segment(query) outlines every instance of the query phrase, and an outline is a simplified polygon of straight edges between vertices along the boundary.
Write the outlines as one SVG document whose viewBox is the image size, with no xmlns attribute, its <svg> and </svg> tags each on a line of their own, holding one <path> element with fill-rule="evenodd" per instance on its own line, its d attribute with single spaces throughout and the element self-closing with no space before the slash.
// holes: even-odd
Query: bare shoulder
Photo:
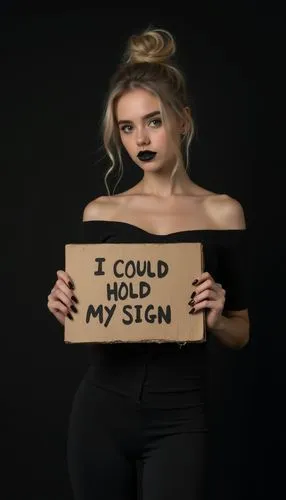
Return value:
<svg viewBox="0 0 286 500">
<path fill-rule="evenodd" d="M 100 196 L 92 200 L 84 207 L 83 214 L 83 221 L 96 220 L 109 220 L 111 219 L 117 204 L 116 197 L 110 196 Z"/>
<path fill-rule="evenodd" d="M 234 198 L 228 195 L 224 194 L 216 194 L 208 197 L 207 202 L 207 209 L 216 225 L 222 229 L 245 229 L 246 227 L 245 217 L 244 210 L 240 202 Z"/>
<path fill-rule="evenodd" d="M 106 195 L 99 196 L 88 203 L 85 207 L 83 213 L 83 221 L 94 220 L 115 220 L 124 214 L 129 210 L 132 199 L 137 193 L 137 186 L 134 187 L 124 192 L 119 193 L 108 196 Z"/>
</svg>

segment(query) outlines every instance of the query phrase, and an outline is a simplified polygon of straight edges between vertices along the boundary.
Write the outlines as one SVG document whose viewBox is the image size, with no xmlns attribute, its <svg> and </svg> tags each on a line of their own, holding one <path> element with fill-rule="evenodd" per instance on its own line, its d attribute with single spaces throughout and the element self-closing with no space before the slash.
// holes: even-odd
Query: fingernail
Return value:
<svg viewBox="0 0 286 500">
<path fill-rule="evenodd" d="M 195 297 L 196 293 L 196 291 L 194 291 L 191 295 L 191 299 Z"/>
<path fill-rule="evenodd" d="M 73 318 L 71 314 L 69 313 L 68 312 L 67 317 L 71 320 L 73 320 Z"/>
<path fill-rule="evenodd" d="M 196 285 L 198 283 L 198 279 L 195 279 L 192 283 L 192 285 Z"/>
<path fill-rule="evenodd" d="M 195 312 L 195 308 L 193 308 L 188 312 L 191 314 L 193 314 Z"/>
<path fill-rule="evenodd" d="M 70 307 L 73 312 L 76 313 L 78 312 L 77 308 L 72 304 Z"/>
<path fill-rule="evenodd" d="M 75 303 L 78 303 L 78 299 L 73 295 L 71 298 Z"/>
<path fill-rule="evenodd" d="M 192 300 L 187 303 L 191 306 L 192 306 L 196 303 L 195 302 L 193 298 Z"/>
<path fill-rule="evenodd" d="M 69 280 L 68 285 L 70 289 L 74 289 L 74 284 L 70 281 Z"/>
</svg>

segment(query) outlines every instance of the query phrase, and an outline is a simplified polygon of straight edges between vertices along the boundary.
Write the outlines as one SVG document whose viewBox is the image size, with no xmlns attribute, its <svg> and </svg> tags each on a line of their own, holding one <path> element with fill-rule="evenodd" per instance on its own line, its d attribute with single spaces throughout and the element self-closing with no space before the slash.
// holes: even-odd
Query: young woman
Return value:
<svg viewBox="0 0 286 500">
<path fill-rule="evenodd" d="M 249 340 L 249 322 L 242 255 L 246 228 L 243 209 L 238 201 L 225 194 L 213 193 L 194 183 L 187 172 L 189 147 L 194 133 L 194 127 L 183 74 L 174 62 L 175 40 L 168 31 L 153 29 L 129 38 L 123 61 L 112 78 L 105 111 L 103 132 L 104 144 L 111 163 L 105 181 L 112 169 L 119 167 L 121 176 L 124 170 L 121 157 L 122 147 L 126 150 L 135 165 L 143 171 L 142 179 L 130 189 L 119 194 L 111 195 L 107 183 L 108 194 L 97 198 L 86 205 L 83 215 L 84 242 L 92 243 L 203 242 L 205 270 L 197 279 L 195 296 L 190 297 L 190 313 L 195 314 L 203 308 L 206 312 L 207 337 L 214 335 L 229 348 L 242 348 Z M 71 414 L 68 443 L 68 459 L 71 482 L 76 500 L 134 500 L 139 489 L 143 500 L 198 500 L 203 498 L 206 482 L 206 439 L 208 427 L 207 417 L 206 378 L 207 364 L 206 343 L 179 346 L 175 343 L 147 344 L 91 344 L 91 363 L 75 397 Z M 48 297 L 48 308 L 61 324 L 72 320 L 77 311 L 77 298 L 72 279 L 65 271 L 60 270 L 53 288 Z M 137 472 L 138 463 L 141 471 L 139 483 Z"/>
</svg>

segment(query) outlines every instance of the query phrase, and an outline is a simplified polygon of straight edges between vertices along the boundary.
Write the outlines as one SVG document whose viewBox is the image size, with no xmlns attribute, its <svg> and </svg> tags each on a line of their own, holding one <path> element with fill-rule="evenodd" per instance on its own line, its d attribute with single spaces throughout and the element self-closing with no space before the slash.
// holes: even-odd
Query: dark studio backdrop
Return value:
<svg viewBox="0 0 286 500">
<path fill-rule="evenodd" d="M 56 278 L 56 270 L 64 268 L 64 244 L 80 239 L 81 216 L 84 205 L 94 197 L 105 193 L 103 178 L 106 164 L 102 157 L 99 129 L 103 101 L 109 79 L 119 61 L 128 36 L 150 24 L 171 30 L 177 39 L 179 61 L 187 74 L 197 132 L 191 155 L 191 177 L 200 185 L 217 192 L 225 192 L 239 200 L 244 207 L 249 233 L 248 271 L 250 296 L 251 342 L 242 352 L 231 352 L 214 343 L 212 371 L 213 414 L 215 427 L 213 473 L 213 498 L 252 499 L 275 498 L 282 481 L 283 447 L 285 443 L 283 405 L 285 382 L 285 319 L 285 246 L 283 242 L 285 222 L 283 171 L 285 154 L 283 148 L 283 122 L 279 120 L 282 92 L 284 20 L 274 1 L 267 9 L 251 1 L 208 4 L 193 2 L 178 8 L 78 8 L 62 10 L 27 8 L 12 2 L 1 3 L 1 108 L 2 266 L 2 302 L 1 397 L 2 403 L 1 452 L 4 463 L 0 486 L 2 499 L 72 500 L 65 459 L 67 423 L 74 393 L 86 367 L 87 354 L 84 346 L 71 346 L 63 344 L 63 329 L 46 309 L 47 296 Z M 140 170 L 127 162 L 125 176 L 118 190 L 126 189 L 140 179 Z"/>
</svg>

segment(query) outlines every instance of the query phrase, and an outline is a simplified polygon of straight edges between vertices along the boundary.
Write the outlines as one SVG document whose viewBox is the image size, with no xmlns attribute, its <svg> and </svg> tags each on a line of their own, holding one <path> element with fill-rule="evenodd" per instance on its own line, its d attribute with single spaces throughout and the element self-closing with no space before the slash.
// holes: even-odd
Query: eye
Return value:
<svg viewBox="0 0 286 500">
<path fill-rule="evenodd" d="M 132 130 L 132 126 L 130 125 L 124 125 L 119 129 L 125 133 L 130 133 Z"/>
<path fill-rule="evenodd" d="M 162 125 L 162 120 L 159 118 L 155 118 L 157 119 L 153 119 L 149 122 L 149 126 L 150 124 L 153 128 L 157 128 Z"/>
</svg>

